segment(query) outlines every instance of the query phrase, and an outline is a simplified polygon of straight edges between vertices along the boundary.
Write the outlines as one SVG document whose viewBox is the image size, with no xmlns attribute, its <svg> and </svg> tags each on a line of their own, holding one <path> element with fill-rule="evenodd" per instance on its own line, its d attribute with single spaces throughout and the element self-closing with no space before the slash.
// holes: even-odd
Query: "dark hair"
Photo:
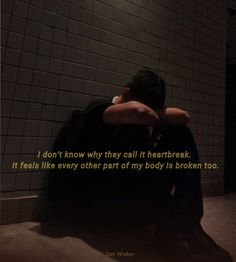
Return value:
<svg viewBox="0 0 236 262">
<path fill-rule="evenodd" d="M 165 84 L 162 78 L 152 71 L 148 69 L 143 69 L 133 76 L 132 79 L 127 85 L 130 89 L 131 93 L 142 100 L 144 103 L 154 109 L 161 109 L 164 107 L 165 99 Z"/>
</svg>

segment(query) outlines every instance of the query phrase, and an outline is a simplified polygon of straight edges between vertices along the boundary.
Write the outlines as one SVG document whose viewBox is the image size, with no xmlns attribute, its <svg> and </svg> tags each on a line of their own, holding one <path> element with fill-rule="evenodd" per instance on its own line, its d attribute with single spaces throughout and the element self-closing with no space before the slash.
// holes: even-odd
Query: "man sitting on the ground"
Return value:
<svg viewBox="0 0 236 262">
<path fill-rule="evenodd" d="M 115 205 L 122 206 L 132 205 L 141 208 L 135 219 L 143 212 L 147 223 L 156 223 L 162 233 L 157 241 L 161 242 L 160 252 L 165 248 L 161 244 L 168 243 L 166 255 L 169 254 L 174 261 L 232 261 L 226 252 L 218 246 L 203 230 L 200 224 L 203 213 L 203 208 L 200 175 L 200 169 L 184 169 L 166 168 L 162 170 L 156 170 L 144 169 L 138 176 L 134 170 L 116 170 L 112 176 L 113 170 L 97 176 L 89 177 L 89 187 L 84 187 L 85 194 L 89 192 L 90 204 L 111 206 Z M 198 155 L 196 147 L 191 131 L 186 125 L 190 120 L 189 114 L 185 111 L 178 108 L 165 108 L 165 83 L 157 74 L 149 70 L 140 70 L 124 88 L 120 96 L 114 97 L 112 101 L 103 100 L 95 101 L 86 108 L 83 114 L 84 124 L 83 143 L 88 151 L 94 150 L 104 152 L 108 150 L 113 151 L 125 152 L 134 150 L 141 151 L 164 152 L 181 152 L 188 151 L 191 158 L 181 160 L 187 162 L 198 163 Z M 167 162 L 174 165 L 176 159 L 173 158 Z M 147 161 L 146 157 L 137 161 Z"/>
</svg>

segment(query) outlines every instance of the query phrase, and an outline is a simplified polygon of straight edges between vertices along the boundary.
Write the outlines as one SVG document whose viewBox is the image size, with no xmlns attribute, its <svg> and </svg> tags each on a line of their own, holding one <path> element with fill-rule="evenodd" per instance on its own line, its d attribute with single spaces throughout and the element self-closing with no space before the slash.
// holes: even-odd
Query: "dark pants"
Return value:
<svg viewBox="0 0 236 262">
<path fill-rule="evenodd" d="M 173 218 L 173 221 L 182 221 L 184 224 L 187 220 L 192 223 L 200 222 L 203 212 L 203 208 L 200 171 L 199 169 L 182 169 L 178 170 L 174 168 L 162 171 L 148 170 L 142 170 L 141 175 L 134 175 L 131 179 L 127 179 L 126 188 L 128 188 L 125 201 L 133 199 L 134 206 L 140 204 L 147 207 L 146 212 L 150 214 L 166 213 L 163 211 L 166 210 L 168 216 Z M 155 152 L 164 152 L 168 151 L 175 152 L 183 152 L 188 151 L 191 158 L 181 159 L 160 159 L 155 161 L 160 161 L 166 164 L 167 161 L 175 166 L 175 162 L 178 161 L 182 163 L 198 163 L 199 161 L 196 145 L 192 134 L 190 130 L 187 126 L 169 126 L 163 131 L 160 139 L 155 147 L 150 140 L 150 135 L 146 127 L 136 126 L 131 127 L 125 127 L 121 130 L 118 138 L 117 139 L 121 150 L 130 150 L 134 149 L 145 150 L 151 150 Z M 149 204 L 154 207 L 149 210 L 148 209 Z M 156 205 L 157 212 L 153 212 Z M 145 159 L 141 159 L 140 161 L 151 160 Z M 124 187 L 121 183 L 120 189 Z"/>
<path fill-rule="evenodd" d="M 183 221 L 183 222 L 187 220 L 191 222 L 200 222 L 200 220 L 203 215 L 203 204 L 202 197 L 201 184 L 200 169 L 181 169 L 179 170 L 175 169 L 167 175 L 166 180 L 170 190 L 174 187 L 174 193 L 171 199 L 172 205 L 175 212 L 179 219 Z M 192 134 L 190 130 L 187 126 L 183 126 L 179 127 L 171 127 L 167 128 L 163 134 L 162 138 L 160 142 L 160 150 L 169 150 L 179 152 L 189 151 L 191 158 L 183 159 L 178 161 L 185 163 L 191 162 L 194 163 L 198 163 L 199 161 L 198 155 L 195 143 Z"/>
</svg>

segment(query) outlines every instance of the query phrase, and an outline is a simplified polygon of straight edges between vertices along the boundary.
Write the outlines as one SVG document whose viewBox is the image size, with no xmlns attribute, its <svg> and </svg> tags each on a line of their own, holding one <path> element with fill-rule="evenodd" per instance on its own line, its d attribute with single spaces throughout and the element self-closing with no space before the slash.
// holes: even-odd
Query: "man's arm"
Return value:
<svg viewBox="0 0 236 262">
<path fill-rule="evenodd" d="M 114 105 L 110 106 L 104 111 L 103 116 L 103 121 L 108 124 L 138 124 L 150 126 L 156 126 L 161 125 L 162 122 L 166 124 L 173 125 L 183 125 L 187 124 L 190 120 L 189 114 L 185 111 L 178 108 L 167 108 L 160 110 L 156 112 L 149 107 L 139 102 L 135 101 L 128 101 L 130 102 L 121 103 Z"/>
<path fill-rule="evenodd" d="M 160 120 L 166 124 L 171 125 L 177 125 L 175 126 L 181 125 L 185 125 L 189 123 L 191 119 L 191 118 L 188 112 L 179 108 L 170 108 L 168 107 L 161 110 L 157 111 L 158 117 L 159 115 Z"/>
<path fill-rule="evenodd" d="M 149 126 L 160 125 L 160 120 L 157 113 L 149 107 L 139 102 L 135 101 L 128 101 L 130 102 L 126 102 L 117 104 L 110 106 L 104 111 L 103 116 L 103 121 L 108 124 L 136 124 L 145 125 Z"/>
</svg>

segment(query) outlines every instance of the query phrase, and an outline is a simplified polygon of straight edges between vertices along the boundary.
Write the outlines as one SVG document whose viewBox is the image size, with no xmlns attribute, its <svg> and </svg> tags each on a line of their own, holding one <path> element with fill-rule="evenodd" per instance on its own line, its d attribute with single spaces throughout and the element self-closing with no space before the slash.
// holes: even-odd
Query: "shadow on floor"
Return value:
<svg viewBox="0 0 236 262">
<path fill-rule="evenodd" d="M 124 210 L 121 212 L 115 212 L 107 214 L 104 210 L 98 209 L 100 210 L 93 210 L 93 212 L 86 210 L 79 212 L 73 212 L 70 214 L 67 212 L 62 215 L 54 214 L 43 220 L 40 225 L 36 226 L 32 230 L 52 238 L 60 238 L 69 237 L 81 239 L 90 246 L 97 250 L 102 254 L 101 261 L 104 259 L 113 259 L 110 261 L 145 261 L 154 262 L 158 261 L 162 262 L 166 261 L 159 256 L 157 251 L 158 245 L 153 236 L 158 233 L 158 228 L 145 219 L 145 214 L 143 218 L 137 214 L 136 217 L 131 218 L 129 210 Z"/>
<path fill-rule="evenodd" d="M 89 258 L 89 249 L 84 249 L 86 257 L 82 262 L 89 261 L 128 261 L 132 262 L 135 261 L 161 262 L 170 261 L 174 262 L 193 261 L 197 262 L 212 261 L 209 257 L 208 260 L 201 256 L 203 251 L 200 247 L 191 249 L 186 257 L 185 251 L 177 250 L 182 247 L 172 241 L 175 235 L 169 235 L 149 219 L 148 213 L 138 211 L 134 216 L 134 210 L 128 210 L 123 208 L 121 212 L 116 210 L 108 213 L 104 209 L 90 210 L 81 210 L 79 213 L 74 211 L 70 213 L 64 210 L 63 212 L 51 214 L 48 218 L 43 220 L 40 225 L 33 227 L 31 230 L 48 237 L 53 238 L 72 238 L 74 242 L 78 238 L 101 254 L 98 258 Z M 192 254 L 195 260 L 189 258 Z M 196 256 L 196 251 L 201 255 Z M 194 238 L 190 240 L 194 243 Z M 234 261 L 229 259 L 224 261 Z"/>
</svg>

